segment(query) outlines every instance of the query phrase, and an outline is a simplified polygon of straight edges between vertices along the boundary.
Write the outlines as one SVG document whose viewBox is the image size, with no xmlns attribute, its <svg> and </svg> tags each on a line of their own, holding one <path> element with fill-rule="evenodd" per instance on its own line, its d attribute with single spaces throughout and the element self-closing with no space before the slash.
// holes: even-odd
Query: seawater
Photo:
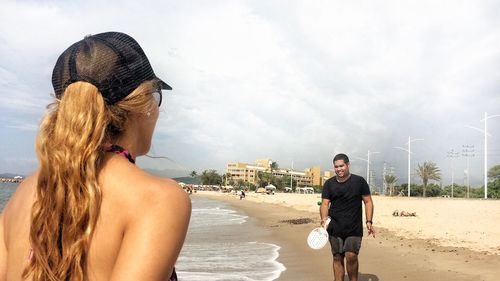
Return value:
<svg viewBox="0 0 500 281">
<path fill-rule="evenodd" d="M 274 244 L 261 242 L 265 240 L 266 230 L 259 227 L 243 214 L 232 209 L 225 203 L 198 197 L 195 194 L 192 198 L 193 209 L 189 228 L 185 244 L 177 262 L 176 267 L 180 280 L 199 281 L 203 280 L 234 281 L 269 281 L 277 279 L 286 268 L 276 260 L 279 255 L 280 247 Z"/>
<path fill-rule="evenodd" d="M 15 191 L 19 183 L 0 183 L 0 210 L 3 210 L 7 202 L 12 195 Z"/>
<path fill-rule="evenodd" d="M 181 253 L 176 264 L 179 280 L 194 281 L 271 281 L 277 279 L 286 268 L 277 261 L 279 254 L 280 247 L 274 244 L 264 242 L 267 230 L 259 227 L 243 214 L 232 209 L 225 203 L 198 197 L 195 194 L 192 198 L 192 214 L 187 236 Z M 4 208 L 7 202 L 17 188 L 18 184 L 6 183 L 0 183 L 0 211 Z"/>
</svg>

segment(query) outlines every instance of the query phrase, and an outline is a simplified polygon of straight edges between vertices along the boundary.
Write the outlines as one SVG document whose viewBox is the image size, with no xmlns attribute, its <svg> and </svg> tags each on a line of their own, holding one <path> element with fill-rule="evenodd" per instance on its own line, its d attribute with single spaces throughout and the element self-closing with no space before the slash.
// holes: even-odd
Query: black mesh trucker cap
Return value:
<svg viewBox="0 0 500 281">
<path fill-rule="evenodd" d="M 84 81 L 92 84 L 98 88 L 107 104 L 114 104 L 124 98 L 145 81 L 153 80 L 157 81 L 159 89 L 172 90 L 170 86 L 156 76 L 144 52 L 138 43 L 131 37 L 123 33 L 115 32 L 107 32 L 94 35 L 88 35 L 84 39 L 73 44 L 60 55 L 57 61 L 52 74 L 52 82 L 56 97 L 60 99 L 69 84 L 79 81 Z"/>
</svg>

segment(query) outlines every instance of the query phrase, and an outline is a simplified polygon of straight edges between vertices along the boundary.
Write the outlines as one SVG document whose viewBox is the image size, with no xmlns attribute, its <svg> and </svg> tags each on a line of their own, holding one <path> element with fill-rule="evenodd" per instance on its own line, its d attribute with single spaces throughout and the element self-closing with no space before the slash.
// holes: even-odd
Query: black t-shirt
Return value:
<svg viewBox="0 0 500 281">
<path fill-rule="evenodd" d="M 346 181 L 341 183 L 336 180 L 336 177 L 332 177 L 325 182 L 322 193 L 322 198 L 330 200 L 329 216 L 331 217 L 331 221 L 328 227 L 328 231 L 332 236 L 339 237 L 344 239 L 349 236 L 363 236 L 362 215 L 362 195 L 370 195 L 370 190 L 368 185 L 364 178 L 355 174 L 351 174 L 350 178 Z"/>
</svg>

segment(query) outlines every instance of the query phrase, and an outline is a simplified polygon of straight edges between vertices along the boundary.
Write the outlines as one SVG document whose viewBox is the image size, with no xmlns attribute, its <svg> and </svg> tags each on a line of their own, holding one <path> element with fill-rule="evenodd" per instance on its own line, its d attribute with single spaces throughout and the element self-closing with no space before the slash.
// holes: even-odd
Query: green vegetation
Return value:
<svg viewBox="0 0 500 281">
<path fill-rule="evenodd" d="M 410 193 L 412 197 L 422 196 L 423 192 L 423 187 L 419 185 L 415 184 L 412 183 L 410 186 L 411 192 L 412 193 Z M 394 187 L 395 191 L 394 195 L 401 196 L 407 196 L 408 188 L 408 186 L 405 182 L 404 184 L 401 184 L 401 186 L 396 186 Z"/>
<path fill-rule="evenodd" d="M 216 170 L 211 169 L 211 170 L 204 170 L 200 176 L 201 181 L 203 185 L 221 185 L 222 183 L 222 179 L 221 175 L 218 174 Z"/>
<path fill-rule="evenodd" d="M 500 198 L 500 179 L 498 179 L 494 181 L 489 183 L 488 186 L 488 198 Z"/>
<path fill-rule="evenodd" d="M 488 170 L 488 177 L 493 180 L 499 180 L 500 178 L 500 165 L 496 165 L 494 166 Z"/>
<path fill-rule="evenodd" d="M 193 184 L 198 185 L 196 184 L 201 184 L 201 182 L 199 178 L 195 178 L 189 177 L 185 176 L 187 177 L 176 177 L 171 179 L 173 179 L 177 181 L 177 182 L 181 182 L 187 184 Z"/>
<path fill-rule="evenodd" d="M 394 194 L 394 186 L 397 181 L 398 180 L 396 176 L 392 175 L 386 175 L 384 179 L 385 182 L 388 187 L 389 196 L 393 196 Z"/>
<path fill-rule="evenodd" d="M 271 183 L 271 177 L 270 173 L 261 171 L 258 171 L 257 174 L 257 186 L 260 187 L 265 187 L 270 181 Z"/>
<path fill-rule="evenodd" d="M 467 196 L 467 186 L 463 185 L 454 184 L 453 187 L 453 197 L 462 198 L 466 198 Z M 442 195 L 448 196 L 451 197 L 451 185 L 448 185 L 444 187 L 442 191 Z"/>
<path fill-rule="evenodd" d="M 448 185 L 442 188 L 435 184 L 428 184 L 427 189 L 426 197 L 437 197 L 444 196 L 451 197 L 451 185 Z M 496 180 L 488 184 L 488 198 L 500 198 L 500 180 Z M 463 185 L 453 184 L 453 198 L 467 198 L 467 186 Z M 479 187 L 471 187 L 469 191 L 469 198 L 477 198 L 479 199 L 484 198 L 484 185 Z M 414 197 L 423 196 L 423 185 L 411 184 L 411 196 Z M 395 186 L 395 195 L 403 196 L 407 196 L 407 184 L 403 184 L 400 186 Z"/>
<path fill-rule="evenodd" d="M 423 165 L 418 164 L 418 166 L 416 170 L 419 176 L 422 180 L 423 186 L 423 192 L 421 196 L 426 197 L 427 188 L 429 179 L 430 180 L 434 180 L 438 181 L 442 178 L 441 177 L 440 171 L 436 164 L 432 162 L 424 162 Z"/>
<path fill-rule="evenodd" d="M 251 183 L 247 182 L 243 182 L 242 185 L 237 185 L 236 187 L 239 189 L 247 189 L 251 191 L 255 191 L 257 188 L 257 186 Z"/>
<path fill-rule="evenodd" d="M 290 176 L 286 175 L 282 177 L 274 177 L 273 173 L 280 166 L 275 162 L 271 162 L 269 171 L 261 171 L 257 172 L 257 185 L 246 182 L 241 179 L 235 181 L 230 173 L 219 175 L 217 171 L 212 169 L 203 171 L 200 176 L 195 170 L 191 172 L 188 177 L 176 178 L 188 183 L 210 185 L 222 185 L 226 183 L 233 186 L 238 189 L 248 189 L 253 191 L 260 187 L 264 187 L 269 184 L 273 184 L 279 191 L 283 191 L 285 186 L 290 186 Z M 429 184 L 429 180 L 439 181 L 441 177 L 440 171 L 434 162 L 424 162 L 423 165 L 418 164 L 417 172 L 422 181 L 423 185 L 411 184 L 411 196 L 433 197 L 446 196 L 451 197 L 451 185 L 443 187 L 433 183 Z M 488 185 L 488 198 L 500 198 L 500 165 L 496 165 L 489 169 L 488 174 L 490 181 Z M 384 180 L 388 187 L 387 195 L 392 196 L 407 196 L 407 184 L 395 185 L 399 179 L 393 175 L 386 175 Z M 467 186 L 455 184 L 453 186 L 453 197 L 458 198 L 467 198 Z M 478 187 L 470 187 L 469 194 L 469 198 L 484 198 L 484 186 Z M 322 186 L 313 186 L 314 191 L 318 193 L 322 193 Z M 292 180 L 293 186 L 297 186 L 296 180 Z"/>
<path fill-rule="evenodd" d="M 274 171 L 278 169 L 279 169 L 278 163 L 276 162 L 272 162 L 268 171 L 258 171 L 257 173 L 257 177 L 256 181 L 257 183 L 257 187 L 264 187 L 269 184 L 271 184 L 275 186 L 278 191 L 283 191 L 286 186 L 290 186 L 290 181 L 291 177 L 290 175 L 286 175 L 278 177 L 274 177 Z M 292 184 L 293 186 L 297 186 L 297 181 L 293 179 L 292 180 Z"/>
<path fill-rule="evenodd" d="M 271 177 L 271 183 L 273 179 L 273 171 L 279 169 L 278 163 L 273 161 L 273 163 L 272 161 L 270 165 Z"/>
<path fill-rule="evenodd" d="M 323 187 L 322 185 L 316 185 L 311 188 L 313 188 L 315 193 L 322 193 Z"/>
</svg>

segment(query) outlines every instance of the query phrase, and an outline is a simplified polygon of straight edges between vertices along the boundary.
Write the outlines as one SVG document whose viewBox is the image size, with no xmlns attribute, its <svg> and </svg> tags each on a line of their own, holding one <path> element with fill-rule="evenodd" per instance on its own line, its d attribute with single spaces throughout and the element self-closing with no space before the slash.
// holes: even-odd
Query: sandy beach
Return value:
<svg viewBox="0 0 500 281">
<path fill-rule="evenodd" d="M 375 211 L 374 222 L 377 232 L 376 238 L 365 236 L 360 254 L 360 280 L 486 280 L 497 280 L 500 273 L 500 227 L 494 223 L 500 221 L 500 200 L 472 200 L 441 198 L 422 198 L 384 197 L 374 196 Z M 279 261 L 287 267 L 278 280 L 319 280 L 333 280 L 331 265 L 332 260 L 328 244 L 322 250 L 311 250 L 305 243 L 309 231 L 319 224 L 318 205 L 320 194 L 290 194 L 278 193 L 274 195 L 257 194 L 250 192 L 244 200 L 239 200 L 238 196 L 226 193 L 212 192 L 198 192 L 192 196 L 202 196 L 224 201 L 255 219 L 258 224 L 270 230 L 273 234 L 270 242 L 281 246 Z M 396 217 L 391 214 L 396 210 L 401 211 L 416 212 L 416 217 Z M 313 222 L 302 224 L 292 224 L 285 221 L 306 218 L 310 218 Z"/>
</svg>

